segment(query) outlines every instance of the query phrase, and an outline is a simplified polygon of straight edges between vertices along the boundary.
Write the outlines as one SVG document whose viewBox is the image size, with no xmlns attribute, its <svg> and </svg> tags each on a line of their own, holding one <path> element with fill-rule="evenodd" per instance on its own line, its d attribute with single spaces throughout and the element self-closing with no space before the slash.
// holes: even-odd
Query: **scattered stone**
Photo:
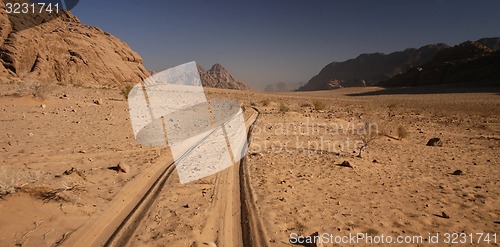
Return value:
<svg viewBox="0 0 500 247">
<path fill-rule="evenodd" d="M 97 105 L 102 105 L 102 99 L 97 99 L 99 100 L 93 100 L 93 103 Z"/>
<path fill-rule="evenodd" d="M 441 217 L 447 219 L 451 218 L 450 217 L 449 215 L 444 212 L 442 212 Z"/>
<path fill-rule="evenodd" d="M 81 150 L 77 153 L 85 154 L 87 152 L 85 150 Z"/>
<path fill-rule="evenodd" d="M 129 166 L 126 164 L 122 162 L 120 162 L 117 167 L 118 167 L 118 171 L 121 172 L 126 173 L 130 172 L 130 166 Z"/>
<path fill-rule="evenodd" d="M 73 167 L 72 168 L 63 172 L 63 175 L 70 175 L 74 173 L 75 173 L 79 176 L 86 180 L 86 178 L 84 172 L 81 171 Z M 57 175 L 56 175 L 56 177 L 61 177 Z"/>
<path fill-rule="evenodd" d="M 47 105 L 43 104 L 42 103 L 41 108 L 45 109 L 47 107 L 45 106 Z"/>
<path fill-rule="evenodd" d="M 375 159 L 371 162 L 375 163 L 379 162 Z"/>
<path fill-rule="evenodd" d="M 255 156 L 259 157 L 263 157 L 263 154 L 259 152 L 253 152 L 249 154 L 251 155 L 250 156 L 254 157 Z"/>
<path fill-rule="evenodd" d="M 426 146 L 436 146 L 440 147 L 442 146 L 442 142 L 441 142 L 440 138 L 432 138 L 427 142 Z"/>
<path fill-rule="evenodd" d="M 350 164 L 351 163 L 347 161 L 343 161 L 342 163 L 337 166 L 346 167 L 352 168 L 354 167 Z"/>
<path fill-rule="evenodd" d="M 34 136 L 34 134 L 32 133 L 27 134 L 30 136 Z"/>
<path fill-rule="evenodd" d="M 457 176 L 459 175 L 462 175 L 463 173 L 464 172 L 460 170 L 456 170 L 451 174 Z"/>
<path fill-rule="evenodd" d="M 184 206 L 183 204 L 183 208 L 189 208 L 189 204 L 185 204 Z"/>
</svg>

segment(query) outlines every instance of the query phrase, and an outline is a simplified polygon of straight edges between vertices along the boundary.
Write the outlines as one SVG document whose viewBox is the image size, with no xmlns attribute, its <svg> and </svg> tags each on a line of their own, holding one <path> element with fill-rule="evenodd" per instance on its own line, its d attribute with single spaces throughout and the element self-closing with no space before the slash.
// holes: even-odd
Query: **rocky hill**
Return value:
<svg viewBox="0 0 500 247">
<path fill-rule="evenodd" d="M 498 42 L 478 42 L 468 41 L 450 48 L 444 49 L 437 54 L 432 60 L 422 66 L 413 68 L 407 72 L 384 81 L 377 84 L 381 86 L 420 86 L 442 84 L 459 84 L 471 86 L 500 86 L 500 51 L 498 51 Z M 488 47 L 482 44 L 490 44 Z M 496 51 L 491 50 L 496 48 Z"/>
<path fill-rule="evenodd" d="M 143 65 L 143 61 L 137 53 L 131 50 L 127 44 L 98 28 L 81 24 L 79 20 L 68 11 L 62 11 L 56 15 L 40 16 L 36 17 L 24 15 L 7 15 L 5 8 L 5 2 L 0 0 L 0 81 L 12 80 L 16 78 L 47 83 L 57 83 L 104 87 L 114 87 L 126 84 L 136 83 L 150 75 Z"/>
<path fill-rule="evenodd" d="M 500 48 L 500 38 L 496 37 L 494 38 L 483 38 L 476 41 L 476 42 L 485 46 L 489 48 L 490 50 L 494 51 L 498 51 Z"/>
<path fill-rule="evenodd" d="M 207 71 L 199 65 L 198 69 L 203 86 L 207 87 L 242 90 L 250 90 L 250 88 L 243 82 L 236 79 L 221 65 L 217 63 L 215 64 Z"/>
<path fill-rule="evenodd" d="M 341 87 L 360 86 L 375 84 L 376 82 L 388 79 L 394 76 L 405 72 L 409 69 L 416 66 L 422 65 L 431 60 L 437 52 L 449 46 L 445 44 L 436 44 L 424 46 L 418 49 L 412 48 L 388 54 L 379 53 L 363 54 L 354 59 L 352 59 L 342 62 L 332 62 L 322 69 L 319 74 L 315 76 L 305 85 L 298 90 L 300 91 L 327 90 Z"/>
</svg>

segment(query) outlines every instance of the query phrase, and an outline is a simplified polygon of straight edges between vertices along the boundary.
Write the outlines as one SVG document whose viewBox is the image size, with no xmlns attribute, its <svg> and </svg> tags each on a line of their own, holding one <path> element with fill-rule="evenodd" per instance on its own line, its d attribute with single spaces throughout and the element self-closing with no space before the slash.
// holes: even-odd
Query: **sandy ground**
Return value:
<svg viewBox="0 0 500 247">
<path fill-rule="evenodd" d="M 294 234 L 308 236 L 315 232 L 342 235 L 362 233 L 391 236 L 418 235 L 428 238 L 429 233 L 499 233 L 500 209 L 499 189 L 500 123 L 500 96 L 496 93 L 394 94 L 366 96 L 348 96 L 348 94 L 379 91 L 378 88 L 351 89 L 324 92 L 269 94 L 228 90 L 208 90 L 209 97 L 230 98 L 240 102 L 247 108 L 256 107 L 261 113 L 255 128 L 246 166 L 256 208 L 270 246 L 290 246 L 290 236 Z M 127 184 L 133 183 L 154 165 L 171 159 L 168 149 L 143 147 L 135 143 L 130 125 L 126 101 L 117 90 L 89 89 L 55 86 L 46 90 L 45 100 L 13 96 L 20 88 L 14 85 L 0 85 L 1 136 L 0 141 L 0 246 L 52 246 L 64 243 L 74 232 L 88 224 L 92 217 L 108 212 L 110 205 L 126 192 Z M 237 169 L 231 168 L 211 177 L 181 186 L 175 172 L 129 241 L 130 246 L 208 246 L 213 242 L 221 246 L 229 246 L 240 226 L 234 224 L 239 217 L 235 197 L 238 179 Z M 364 122 L 378 127 L 377 139 L 358 131 Z M 131 167 L 128 173 L 120 173 L 107 168 L 123 162 Z M 427 140 L 434 137 L 442 139 L 442 147 L 426 147 Z M 361 158 L 357 157 L 361 140 L 370 140 Z M 400 141 L 397 129 L 400 125 L 408 132 Z M 314 110 L 315 101 L 325 103 L 324 109 Z M 344 161 L 349 161 L 352 167 L 338 166 Z M 462 175 L 451 175 L 461 169 Z"/>
<path fill-rule="evenodd" d="M 264 107 L 258 125 L 261 131 L 254 131 L 254 140 L 250 150 L 256 153 L 250 156 L 250 176 L 257 195 L 256 202 L 273 246 L 290 246 L 289 239 L 298 236 L 308 236 L 316 232 L 342 236 L 365 234 L 380 236 L 422 236 L 425 244 L 429 239 L 429 234 L 442 233 L 498 233 L 500 228 L 499 172 L 500 140 L 500 97 L 495 93 L 426 94 L 410 95 L 386 95 L 351 97 L 347 95 L 360 89 L 343 89 L 330 92 L 285 94 L 282 98 L 272 96 L 270 106 Z M 366 139 L 362 132 L 352 131 L 360 128 L 358 123 L 376 123 L 382 136 L 369 142 L 361 158 L 357 157 L 358 151 L 355 141 Z M 309 107 L 299 107 L 315 98 L 320 96 L 327 105 L 324 110 L 316 111 Z M 439 137 L 443 143 L 442 147 L 426 146 L 428 139 Z M 399 140 L 397 130 L 400 125 L 408 131 L 407 137 Z M 289 112 L 278 112 L 282 101 L 291 108 Z M 353 168 L 339 166 L 343 161 L 348 161 Z M 475 245 L 487 245 L 474 237 Z M 451 175 L 457 170 L 462 170 L 462 176 Z M 366 244 L 367 238 L 354 243 Z M 443 217 L 443 211 L 449 218 Z"/>
</svg>

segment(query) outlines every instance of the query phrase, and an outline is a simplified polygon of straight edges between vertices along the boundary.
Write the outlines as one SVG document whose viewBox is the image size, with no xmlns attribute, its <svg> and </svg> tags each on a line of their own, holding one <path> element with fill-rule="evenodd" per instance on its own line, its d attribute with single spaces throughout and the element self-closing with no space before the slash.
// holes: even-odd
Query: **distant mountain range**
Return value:
<svg viewBox="0 0 500 247">
<path fill-rule="evenodd" d="M 486 38 L 475 41 L 468 41 L 456 46 L 452 47 L 442 43 L 424 46 L 418 49 L 412 48 L 388 54 L 379 53 L 363 54 L 354 59 L 341 62 L 332 62 L 325 67 L 305 85 L 297 90 L 301 91 L 327 90 L 345 87 L 374 85 L 385 86 L 410 86 L 452 83 L 467 83 L 477 85 L 500 85 L 500 78 L 497 76 L 500 70 L 498 63 L 498 52 L 500 45 L 500 38 Z"/>
<path fill-rule="evenodd" d="M 303 82 L 288 82 L 290 83 L 283 82 L 277 82 L 279 83 L 269 84 L 264 88 L 265 93 L 266 92 L 285 92 L 294 91 L 306 84 Z"/>
</svg>

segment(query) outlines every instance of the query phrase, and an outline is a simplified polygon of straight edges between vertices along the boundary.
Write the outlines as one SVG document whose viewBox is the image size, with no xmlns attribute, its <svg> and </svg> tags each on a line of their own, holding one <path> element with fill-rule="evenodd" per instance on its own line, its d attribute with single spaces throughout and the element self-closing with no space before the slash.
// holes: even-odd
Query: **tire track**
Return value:
<svg viewBox="0 0 500 247">
<path fill-rule="evenodd" d="M 92 216 L 88 224 L 80 227 L 60 245 L 67 246 L 125 246 L 129 243 L 141 221 L 145 219 L 151 207 L 158 198 L 175 169 L 175 161 L 170 158 L 165 162 L 166 157 L 160 157 L 151 168 L 123 189 L 124 193 L 117 196 L 103 212 Z M 215 189 L 215 199 L 210 207 L 206 222 L 201 234 L 201 240 L 208 245 L 229 246 L 253 246 L 249 244 L 266 241 L 257 241 L 258 237 L 252 237 L 255 232 L 263 232 L 256 213 L 255 206 L 249 185 L 247 174 L 243 169 L 246 158 L 244 156 L 239 165 L 234 165 L 217 174 Z M 251 131 L 260 113 L 254 108 L 256 112 L 245 122 L 249 126 L 247 138 L 251 137 Z M 180 159 L 184 158 L 211 135 L 209 134 L 187 151 Z M 218 126 L 211 133 L 222 127 Z M 165 168 L 164 163 L 170 164 Z M 265 245 L 252 245 L 256 246 L 267 246 Z M 253 229 L 261 229 L 256 231 Z"/>
<path fill-rule="evenodd" d="M 240 219 L 242 231 L 242 246 L 247 247 L 253 247 L 270 246 L 266 232 L 262 222 L 260 219 L 257 208 L 255 204 L 254 194 L 246 164 L 247 160 L 247 156 L 245 155 L 240 164 L 239 172 L 240 186 L 240 205 L 241 219 Z M 252 131 L 260 115 L 259 109 L 253 108 L 257 113 L 256 117 L 249 129 L 247 137 L 248 143 L 248 147 L 250 147 L 252 136 Z"/>
</svg>

